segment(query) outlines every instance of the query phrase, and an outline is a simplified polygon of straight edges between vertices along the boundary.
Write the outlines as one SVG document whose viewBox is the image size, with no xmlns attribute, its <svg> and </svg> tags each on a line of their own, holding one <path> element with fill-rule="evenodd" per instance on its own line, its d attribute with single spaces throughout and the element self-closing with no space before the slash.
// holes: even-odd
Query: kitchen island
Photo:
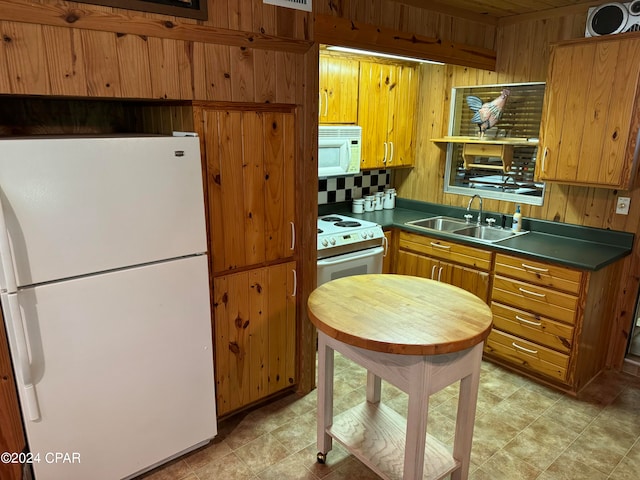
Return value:
<svg viewBox="0 0 640 480">
<path fill-rule="evenodd" d="M 318 330 L 318 461 L 324 462 L 334 438 L 379 475 L 387 479 L 439 479 L 451 474 L 452 479 L 466 479 L 468 475 L 483 344 L 491 329 L 492 314 L 488 306 L 475 296 L 459 288 L 431 280 L 411 276 L 378 274 L 344 277 L 325 283 L 312 292 L 308 301 L 309 317 Z M 333 412 L 333 382 L 334 350 L 367 369 L 366 401 L 334 417 Z M 427 434 L 429 396 L 458 381 L 460 388 L 453 449 Z M 382 378 L 408 394 L 407 420 L 380 402 Z"/>
</svg>

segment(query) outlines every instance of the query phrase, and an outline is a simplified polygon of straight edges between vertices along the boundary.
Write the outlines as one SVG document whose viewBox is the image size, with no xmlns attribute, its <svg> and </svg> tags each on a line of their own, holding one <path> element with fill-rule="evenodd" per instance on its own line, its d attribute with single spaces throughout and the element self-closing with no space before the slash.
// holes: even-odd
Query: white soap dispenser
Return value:
<svg viewBox="0 0 640 480">
<path fill-rule="evenodd" d="M 520 232 L 522 227 L 522 216 L 520 208 L 520 205 L 518 205 L 517 204 L 515 213 L 513 215 L 512 230 L 515 232 Z"/>
</svg>

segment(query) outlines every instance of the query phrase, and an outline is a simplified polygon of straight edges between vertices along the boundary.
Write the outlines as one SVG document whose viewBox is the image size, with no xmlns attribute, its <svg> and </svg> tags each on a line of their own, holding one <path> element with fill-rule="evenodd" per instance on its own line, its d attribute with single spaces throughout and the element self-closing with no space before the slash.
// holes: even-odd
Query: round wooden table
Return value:
<svg viewBox="0 0 640 480">
<path fill-rule="evenodd" d="M 431 280 L 413 276 L 376 274 L 345 277 L 323 284 L 312 292 L 308 300 L 308 310 L 311 321 L 318 328 L 318 460 L 323 462 L 331 449 L 334 438 L 381 477 L 391 479 L 439 479 L 451 474 L 452 480 L 466 479 L 468 475 L 483 344 L 491 329 L 492 315 L 490 308 L 476 296 L 459 288 Z M 333 372 L 334 350 L 367 369 L 367 401 L 333 417 Z M 429 396 L 459 380 L 460 386 L 453 450 L 427 433 Z M 408 410 L 406 419 L 380 402 L 381 392 L 381 378 L 408 394 Z"/>
</svg>

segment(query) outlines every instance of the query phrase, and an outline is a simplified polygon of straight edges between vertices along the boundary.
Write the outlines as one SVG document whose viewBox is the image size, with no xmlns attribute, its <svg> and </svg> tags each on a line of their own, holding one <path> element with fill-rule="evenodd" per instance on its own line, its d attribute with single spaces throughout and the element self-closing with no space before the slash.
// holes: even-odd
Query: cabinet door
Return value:
<svg viewBox="0 0 640 480">
<path fill-rule="evenodd" d="M 440 280 L 451 285 L 461 288 L 477 296 L 486 303 L 488 303 L 489 295 L 490 277 L 489 273 L 458 265 L 441 262 L 442 272 L 440 275 Z"/>
<path fill-rule="evenodd" d="M 223 415 L 255 402 L 271 394 L 295 384 L 296 346 L 295 283 L 295 261 L 278 265 L 215 278 L 213 298 L 216 390 L 218 415 Z"/>
<path fill-rule="evenodd" d="M 394 85 L 394 79 L 395 67 L 391 66 L 368 62 L 360 62 L 360 71 L 358 113 L 359 123 L 362 128 L 362 146 L 361 155 L 362 161 L 361 165 L 362 169 L 385 168 L 386 160 L 389 154 L 389 146 L 387 142 L 387 125 L 389 106 L 390 90 Z"/>
<path fill-rule="evenodd" d="M 545 96 L 541 129 L 541 161 L 537 162 L 537 174 L 540 179 L 563 183 L 589 185 L 611 188 L 630 188 L 634 177 L 633 162 L 635 141 L 638 130 L 637 100 L 638 82 L 640 71 L 640 38 L 616 38 L 612 37 L 583 42 L 553 46 Z M 588 74 L 576 76 L 575 72 L 592 72 Z"/>
<path fill-rule="evenodd" d="M 463 289 L 477 296 L 484 301 L 488 302 L 489 293 L 490 277 L 489 273 L 442 261 L 429 257 L 420 255 L 402 250 L 398 251 L 396 272 L 399 274 L 412 275 L 443 282 Z"/>
<path fill-rule="evenodd" d="M 388 138 L 389 152 L 386 167 L 411 166 L 414 162 L 414 147 L 413 143 L 415 126 L 415 115 L 417 111 L 417 72 L 414 68 L 406 66 L 396 66 L 394 79 L 395 87 L 391 89 L 390 94 L 388 121 Z"/>
<path fill-rule="evenodd" d="M 215 274 L 264 262 L 292 257 L 294 248 L 294 168 L 295 136 L 294 117 L 292 113 L 221 110 L 205 109 L 203 116 L 204 122 L 208 195 L 212 269 Z"/>
<path fill-rule="evenodd" d="M 404 275 L 409 275 L 422 277 L 424 278 L 437 280 L 439 263 L 437 260 L 424 256 L 402 250 L 397 251 L 396 268 L 396 273 Z"/>
<path fill-rule="evenodd" d="M 319 83 L 320 87 L 319 108 L 319 123 L 338 123 L 353 124 L 357 123 L 358 88 L 359 74 L 359 62 L 355 60 L 345 59 L 328 56 L 320 56 L 320 72 Z"/>
</svg>

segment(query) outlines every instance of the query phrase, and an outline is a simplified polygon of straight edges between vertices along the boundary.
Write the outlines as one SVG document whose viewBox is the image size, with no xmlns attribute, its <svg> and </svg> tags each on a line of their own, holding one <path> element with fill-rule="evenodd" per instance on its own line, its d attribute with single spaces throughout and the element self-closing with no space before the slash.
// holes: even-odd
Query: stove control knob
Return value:
<svg viewBox="0 0 640 480">
<path fill-rule="evenodd" d="M 366 232 L 362 232 L 361 235 L 362 238 L 365 239 L 367 238 L 367 234 Z"/>
<path fill-rule="evenodd" d="M 374 233 L 371 231 L 369 231 L 368 234 L 369 238 L 373 238 L 374 237 Z"/>
<path fill-rule="evenodd" d="M 329 242 L 328 243 L 327 239 L 323 239 L 322 242 L 321 242 L 324 247 L 327 247 Z"/>
<path fill-rule="evenodd" d="M 334 237 L 331 237 L 330 240 L 331 245 L 335 245 L 336 243 L 336 241 Z"/>
</svg>

